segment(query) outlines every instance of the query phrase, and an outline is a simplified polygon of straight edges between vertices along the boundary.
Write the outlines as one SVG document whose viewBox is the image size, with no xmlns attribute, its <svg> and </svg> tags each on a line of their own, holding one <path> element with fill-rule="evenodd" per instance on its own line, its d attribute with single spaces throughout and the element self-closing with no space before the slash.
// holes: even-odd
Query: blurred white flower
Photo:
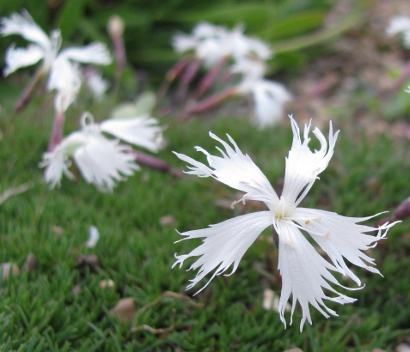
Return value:
<svg viewBox="0 0 410 352">
<path fill-rule="evenodd" d="M 47 86 L 48 90 L 56 90 L 56 94 L 54 100 L 54 105 L 56 112 L 65 112 L 72 103 L 74 102 L 81 87 L 81 73 L 78 64 L 70 62 L 63 57 L 58 57 L 52 66 L 56 69 L 50 71 L 50 74 Z"/>
<path fill-rule="evenodd" d="M 101 131 L 109 133 L 122 140 L 134 145 L 139 146 L 154 152 L 158 152 L 162 147 L 164 143 L 162 133 L 164 128 L 158 125 L 158 120 L 146 114 L 144 115 L 132 118 L 116 118 L 103 121 L 100 125 Z"/>
<path fill-rule="evenodd" d="M 410 48 L 410 17 L 404 16 L 397 16 L 392 18 L 386 31 L 388 35 L 392 36 L 394 35 L 401 34 L 403 37 L 403 43 L 405 47 Z"/>
<path fill-rule="evenodd" d="M 292 99 L 292 96 L 282 84 L 267 80 L 257 80 L 252 88 L 252 92 L 254 97 L 255 107 L 255 116 L 258 126 L 264 127 L 278 123 L 283 118 L 284 112 L 283 105 Z"/>
<path fill-rule="evenodd" d="M 242 25 L 237 26 L 231 31 L 224 27 L 215 25 L 205 22 L 201 22 L 195 26 L 191 34 L 184 34 L 180 33 L 175 35 L 172 39 L 172 43 L 175 51 L 181 54 L 190 51 L 194 52 L 195 56 L 201 60 L 206 68 L 212 67 L 220 60 L 225 57 L 229 57 L 235 62 L 239 61 L 247 57 L 252 57 L 264 61 L 268 59 L 272 56 L 272 51 L 266 43 L 256 38 L 245 36 L 243 32 L 244 29 Z"/>
<path fill-rule="evenodd" d="M 188 254 L 176 256 L 176 261 L 173 266 L 183 264 L 186 259 L 199 256 L 188 270 L 200 268 L 196 276 L 186 288 L 190 289 L 208 274 L 214 271 L 211 278 L 199 292 L 217 275 L 222 274 L 232 266 L 231 274 L 235 272 L 241 259 L 246 251 L 265 228 L 272 226 L 279 236 L 279 253 L 278 268 L 282 277 L 282 290 L 278 308 L 282 322 L 287 326 L 284 316 L 287 302 L 292 294 L 291 320 L 298 301 L 302 309 L 301 331 L 306 320 L 312 325 L 309 304 L 313 306 L 327 318 L 331 315 L 337 316 L 336 312 L 325 306 L 324 299 L 342 304 L 351 303 L 356 300 L 336 291 L 329 283 L 342 287 L 330 271 L 338 272 L 351 278 L 360 286 L 361 281 L 346 264 L 345 259 L 356 265 L 374 273 L 380 273 L 373 265 L 375 260 L 361 252 L 375 245 L 386 236 L 388 229 L 394 225 L 386 223 L 378 228 L 358 224 L 373 217 L 356 218 L 343 216 L 328 211 L 298 207 L 321 172 L 325 170 L 333 154 L 338 132 L 334 133 L 331 122 L 328 140 L 317 127 L 312 131 L 320 143 L 320 148 L 314 151 L 309 148 L 309 138 L 310 124 L 306 125 L 302 138 L 295 120 L 290 116 L 293 133 L 293 143 L 286 161 L 284 185 L 281 197 L 278 196 L 265 176 L 248 155 L 243 154 L 232 138 L 227 136 L 233 147 L 210 132 L 210 136 L 222 144 L 225 150 L 217 148 L 223 156 L 212 155 L 199 146 L 195 148 L 206 155 L 209 167 L 185 155 L 175 153 L 180 159 L 190 164 L 188 173 L 202 177 L 212 177 L 219 181 L 246 194 L 232 204 L 253 200 L 264 202 L 269 210 L 238 216 L 207 228 L 180 233 L 185 239 L 202 238 L 203 243 Z M 308 233 L 329 257 L 331 262 L 324 260 L 302 233 Z M 337 297 L 330 297 L 325 294 L 323 289 L 331 291 Z M 366 233 L 369 232 L 376 232 L 375 236 Z"/>
<path fill-rule="evenodd" d="M 71 163 L 70 158 L 73 158 L 86 181 L 93 184 L 102 191 L 112 191 L 117 181 L 123 180 L 125 176 L 131 176 L 139 167 L 135 162 L 135 157 L 132 152 L 132 148 L 126 145 L 119 144 L 117 140 L 112 140 L 105 137 L 101 132 L 106 132 L 129 143 L 154 151 L 158 151 L 162 144 L 162 128 L 157 125 L 157 119 L 147 116 L 142 116 L 126 119 L 111 119 L 104 121 L 100 124 L 95 124 L 90 114 L 84 113 L 81 119 L 82 129 L 72 133 L 65 138 L 50 152 L 45 152 L 40 166 L 45 168 L 45 180 L 52 188 L 60 185 L 63 174 L 70 178 L 75 178 L 69 170 Z"/>
<path fill-rule="evenodd" d="M 61 35 L 59 30 L 53 30 L 49 38 L 44 32 L 33 20 L 27 11 L 22 11 L 22 14 L 14 13 L 9 17 L 3 17 L 1 20 L 0 34 L 4 36 L 15 34 L 19 34 L 25 39 L 33 43 L 26 48 L 16 48 L 12 44 L 8 49 L 5 56 L 6 66 L 4 73 L 6 76 L 20 68 L 32 65 L 42 60 L 42 69 L 45 74 L 50 72 L 50 76 L 64 75 L 66 73 L 61 69 L 65 66 L 60 63 L 65 60 L 72 62 L 81 63 L 88 63 L 100 65 L 107 65 L 111 63 L 112 59 L 105 44 L 97 42 L 92 43 L 83 47 L 76 47 L 64 49 L 60 51 L 61 43 Z M 48 87 L 52 89 L 53 84 L 49 82 Z"/>
<path fill-rule="evenodd" d="M 94 226 L 90 226 L 89 231 L 89 238 L 85 244 L 86 247 L 89 248 L 95 248 L 99 240 L 100 236 L 98 229 Z"/>
<path fill-rule="evenodd" d="M 91 67 L 86 67 L 84 70 L 84 74 L 85 82 L 87 86 L 90 90 L 97 101 L 101 101 L 105 93 L 109 87 L 109 82 L 106 80 L 102 78 L 102 73 L 96 70 Z"/>
<path fill-rule="evenodd" d="M 250 60 L 243 60 L 232 67 L 232 73 L 241 73 L 243 76 L 242 80 L 239 84 L 237 90 L 240 95 L 245 95 L 252 93 L 254 99 L 255 109 L 254 117 L 257 123 L 260 127 L 264 127 L 278 123 L 283 118 L 284 112 L 284 104 L 292 99 L 291 93 L 281 84 L 276 82 L 263 79 L 265 69 L 264 66 L 257 62 Z"/>
</svg>

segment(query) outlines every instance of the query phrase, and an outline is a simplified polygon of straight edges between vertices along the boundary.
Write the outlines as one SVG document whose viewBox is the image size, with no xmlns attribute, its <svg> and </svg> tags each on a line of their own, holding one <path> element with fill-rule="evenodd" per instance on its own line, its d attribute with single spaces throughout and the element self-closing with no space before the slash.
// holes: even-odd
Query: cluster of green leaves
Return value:
<svg viewBox="0 0 410 352">
<path fill-rule="evenodd" d="M 403 336 L 410 333 L 408 329 L 410 318 L 407 274 L 410 269 L 409 240 L 405 233 L 408 223 L 397 226 L 389 233 L 389 238 L 372 251 L 384 278 L 359 270 L 358 274 L 367 285 L 363 290 L 347 293 L 358 299 L 357 303 L 344 306 L 328 304 L 341 315 L 327 320 L 312 308 L 313 326 L 306 325 L 303 333 L 299 332 L 300 313 L 296 310 L 293 325 L 284 330 L 277 312 L 263 310 L 262 305 L 263 290 L 270 287 L 279 295 L 281 288 L 276 269 L 275 251 L 267 232 L 249 249 L 235 274 L 227 278 L 219 276 L 201 293 L 189 300 L 168 296 L 159 299 L 165 291 L 191 295 L 196 291 L 184 292 L 185 286 L 196 273 L 171 268 L 174 253 L 187 253 L 200 242 L 190 241 L 173 244 L 179 237 L 174 228 L 183 231 L 206 227 L 234 216 L 239 211 L 215 206 L 215 201 L 222 198 L 231 201 L 237 198 L 235 191 L 213 180 L 186 176 L 181 179 L 146 168 L 125 182 L 121 182 L 112 194 L 102 194 L 81 179 L 75 182 L 64 178 L 61 189 L 49 190 L 42 180 L 42 170 L 38 168 L 38 162 L 47 145 L 52 118 L 45 111 L 44 101 L 37 100 L 18 116 L 12 115 L 10 107 L 5 106 L 0 115 L 0 164 L 2 168 L 1 191 L 32 181 L 32 188 L 0 204 L 0 262 L 14 262 L 22 269 L 20 274 L 2 283 L 0 294 L 0 351 L 122 351 L 209 350 L 270 351 L 298 347 L 306 351 L 335 351 L 389 349 Z M 335 121 L 335 127 L 343 127 L 333 160 L 302 205 L 333 210 L 345 215 L 364 216 L 393 207 L 410 193 L 407 175 L 410 170 L 401 146 L 385 135 L 372 140 L 353 131 L 349 124 Z M 176 168 L 184 166 L 173 154 L 172 150 L 202 158 L 192 147 L 199 145 L 214 152 L 215 142 L 206 133 L 210 130 L 222 138 L 227 131 L 275 185 L 283 175 L 284 160 L 292 140 L 289 124 L 261 131 L 244 121 L 222 118 L 209 121 L 196 121 L 180 124 L 167 120 L 161 121 L 169 126 L 164 134 L 170 144 L 158 155 Z M 133 297 L 137 312 L 132 322 L 122 323 L 107 312 L 123 297 Z M 76 259 L 81 255 L 96 254 L 100 263 L 96 271 L 76 268 Z M 98 226 L 101 238 L 95 249 L 84 247 L 90 225 Z M 22 268 L 28 253 L 36 255 L 38 265 L 30 274 Z M 110 110 L 111 102 L 107 99 L 93 112 L 97 120 L 99 112 Z M 74 113 L 68 120 L 67 130 L 78 129 L 78 120 Z M 114 280 L 115 289 L 101 289 L 99 282 L 106 279 Z M 176 221 L 170 226 L 160 225 L 160 218 L 170 214 Z M 342 282 L 349 287 L 352 282 Z"/>
</svg>

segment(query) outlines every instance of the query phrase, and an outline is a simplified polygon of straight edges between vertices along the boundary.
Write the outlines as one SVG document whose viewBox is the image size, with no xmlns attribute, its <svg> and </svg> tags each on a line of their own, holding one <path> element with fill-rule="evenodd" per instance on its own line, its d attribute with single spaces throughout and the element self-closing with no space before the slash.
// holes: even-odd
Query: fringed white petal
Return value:
<svg viewBox="0 0 410 352">
<path fill-rule="evenodd" d="M 394 224 L 387 223 L 378 228 L 357 224 L 366 221 L 378 215 L 363 218 L 359 218 L 342 216 L 332 212 L 322 210 L 301 208 L 297 208 L 292 216 L 299 225 L 312 236 L 312 237 L 328 255 L 340 273 L 348 276 L 360 286 L 362 281 L 346 266 L 345 258 L 353 264 L 374 273 L 381 274 L 374 266 L 374 259 L 362 252 L 373 247 L 377 242 L 386 237 L 388 231 Z M 374 235 L 367 234 L 371 232 L 377 232 Z"/>
<path fill-rule="evenodd" d="M 131 148 L 127 146 L 119 144 L 117 140 L 110 140 L 99 134 L 89 134 L 87 143 L 75 150 L 73 157 L 81 173 L 87 182 L 95 185 L 99 190 L 111 192 L 117 181 L 123 180 L 125 176 L 129 176 L 133 174 L 135 170 L 139 169 L 132 154 L 130 152 Z"/>
<path fill-rule="evenodd" d="M 78 47 L 68 48 L 61 51 L 59 55 L 73 61 L 81 63 L 90 63 L 100 65 L 108 65 L 112 62 L 112 58 L 105 44 L 99 42 L 95 42 L 83 47 Z"/>
<path fill-rule="evenodd" d="M 185 260 L 192 257 L 200 256 L 200 258 L 190 266 L 189 270 L 200 268 L 195 278 L 191 280 L 191 284 L 187 286 L 187 290 L 191 288 L 212 271 L 215 270 L 208 282 L 197 293 L 204 289 L 208 284 L 216 275 L 220 275 L 233 266 L 230 275 L 235 272 L 244 254 L 264 229 L 272 224 L 272 217 L 270 211 L 262 211 L 233 218 L 207 228 L 198 230 L 181 233 L 182 236 L 187 236 L 182 240 L 198 238 L 204 238 L 202 244 L 188 254 L 184 255 L 176 256 L 177 261 L 173 265 L 173 267 L 177 265 L 181 267 Z"/>
<path fill-rule="evenodd" d="M 5 56 L 6 67 L 4 70 L 4 75 L 6 76 L 12 73 L 22 67 L 30 66 L 36 63 L 41 60 L 44 56 L 44 52 L 39 46 L 35 45 L 30 45 L 26 48 L 15 48 L 13 44 L 7 50 Z"/>
<path fill-rule="evenodd" d="M 52 153 L 46 152 L 43 156 L 43 160 L 39 166 L 42 167 L 46 167 L 44 174 L 45 181 L 49 184 L 51 188 L 59 187 L 61 184 L 61 180 L 63 173 L 69 177 L 69 178 L 73 178 L 73 175 L 69 172 L 68 168 L 71 164 L 66 154 L 60 150 L 56 152 Z"/>
<path fill-rule="evenodd" d="M 331 121 L 330 124 L 328 141 L 318 128 L 313 129 L 313 133 L 320 142 L 320 149 L 312 151 L 309 147 L 310 137 L 309 138 L 310 126 L 306 124 L 302 141 L 299 128 L 295 120 L 289 115 L 291 121 L 293 133 L 293 141 L 292 146 L 286 161 L 284 188 L 282 195 L 284 206 L 288 213 L 293 211 L 304 198 L 307 193 L 310 189 L 319 174 L 324 171 L 333 155 L 335 145 L 339 131 L 333 134 L 333 127 Z"/>
<path fill-rule="evenodd" d="M 211 155 L 207 151 L 200 147 L 196 147 L 197 150 L 202 152 L 207 156 L 207 160 L 210 168 L 195 160 L 182 154 L 175 153 L 180 159 L 189 163 L 194 167 L 189 167 L 191 171 L 186 172 L 202 177 L 212 176 L 219 181 L 241 191 L 246 192 L 245 196 L 241 200 L 246 200 L 246 199 L 262 201 L 266 203 L 269 208 L 273 208 L 279 200 L 270 183 L 260 169 L 256 166 L 248 155 L 243 154 L 233 139 L 228 134 L 227 136 L 234 148 L 224 141 L 219 138 L 210 132 L 210 136 L 222 144 L 226 151 L 224 151 L 218 147 L 216 148 L 221 152 L 222 157 Z"/>
<path fill-rule="evenodd" d="M 284 315 L 286 306 L 291 294 L 292 298 L 291 325 L 292 323 L 292 317 L 298 301 L 302 309 L 302 318 L 300 326 L 301 332 L 306 319 L 312 325 L 309 307 L 311 305 L 324 315 L 327 319 L 330 315 L 338 316 L 336 313 L 325 305 L 324 300 L 330 300 L 342 304 L 355 302 L 355 300 L 336 291 L 329 283 L 340 285 L 333 275 L 328 270 L 337 270 L 334 266 L 321 257 L 303 235 L 294 223 L 290 221 L 283 220 L 276 222 L 275 227 L 279 236 L 279 259 L 278 268 L 282 277 L 282 290 L 279 305 L 280 318 L 286 328 L 286 321 Z M 326 289 L 338 295 L 335 298 L 329 297 L 324 293 L 323 289 Z"/>
<path fill-rule="evenodd" d="M 50 188 L 59 187 L 61 183 L 61 179 L 64 173 L 69 178 L 73 179 L 74 175 L 68 170 L 71 164 L 70 155 L 79 147 L 86 143 L 87 139 L 83 132 L 74 132 L 61 141 L 52 152 L 47 152 L 43 154 L 43 159 L 39 166 L 46 168 L 44 175 L 45 181 L 50 184 Z"/>
<path fill-rule="evenodd" d="M 162 147 L 163 141 L 162 134 L 163 128 L 158 125 L 158 120 L 147 115 L 137 117 L 122 119 L 111 119 L 103 121 L 100 125 L 100 130 L 109 133 L 120 139 L 132 144 L 143 147 L 153 152 L 157 152 Z"/>
<path fill-rule="evenodd" d="M 204 164 L 193 159 L 183 154 L 178 153 L 173 151 L 174 154 L 180 159 L 192 165 L 193 166 L 187 166 L 190 171 L 183 171 L 187 174 L 191 174 L 195 175 L 199 177 L 209 177 L 213 175 L 213 170 Z"/>
<path fill-rule="evenodd" d="M 1 24 L 0 33 L 4 36 L 14 34 L 18 34 L 27 40 L 37 44 L 45 51 L 47 51 L 50 49 L 51 43 L 49 38 L 39 26 L 34 22 L 32 18 L 28 12 L 24 10 L 21 14 L 13 13 L 10 18 L 4 17 L 1 20 Z"/>
<path fill-rule="evenodd" d="M 253 88 L 253 95 L 254 93 L 256 119 L 259 126 L 262 127 L 273 125 L 279 122 L 283 117 L 283 106 L 286 102 L 290 101 L 292 97 L 291 95 L 282 84 L 266 80 L 260 80 Z"/>
</svg>

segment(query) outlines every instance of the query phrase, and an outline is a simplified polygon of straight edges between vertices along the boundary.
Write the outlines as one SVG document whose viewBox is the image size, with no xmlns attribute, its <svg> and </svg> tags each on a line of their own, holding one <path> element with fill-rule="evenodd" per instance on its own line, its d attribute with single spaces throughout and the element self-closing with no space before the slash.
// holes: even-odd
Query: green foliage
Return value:
<svg viewBox="0 0 410 352">
<path fill-rule="evenodd" d="M 61 189 L 49 190 L 42 180 L 42 170 L 37 166 L 47 145 L 52 117 L 40 103 L 31 104 L 21 115 L 14 116 L 7 105 L 0 116 L 0 129 L 3 134 L 0 151 L 0 163 L 3 169 L 0 192 L 27 182 L 32 182 L 32 187 L 24 193 L 10 198 L 0 205 L 0 262 L 15 262 L 22 272 L 0 285 L 0 351 L 129 351 L 200 350 L 278 351 L 298 347 L 305 351 L 353 351 L 380 348 L 390 351 L 401 337 L 409 334 L 409 285 L 406 274 L 410 269 L 407 234 L 409 225 L 407 221 L 391 230 L 388 238 L 372 251 L 383 277 L 357 270 L 366 286 L 363 290 L 347 293 L 359 300 L 356 304 L 342 306 L 332 303 L 328 304 L 341 315 L 327 320 L 312 308 L 313 326 L 305 326 L 303 333 L 299 332 L 300 312 L 296 309 L 293 325 L 284 330 L 277 312 L 264 310 L 261 305 L 264 288 L 271 288 L 279 295 L 281 286 L 276 279 L 275 249 L 269 241 L 269 233 L 262 235 L 246 253 L 236 273 L 229 277 L 219 276 L 201 293 L 189 300 L 162 294 L 167 291 L 190 296 L 196 291 L 184 292 L 185 286 L 195 273 L 171 268 L 174 253 L 187 253 L 200 242 L 190 241 L 172 243 L 180 238 L 175 230 L 183 231 L 206 227 L 236 215 L 239 211 L 215 206 L 215 201 L 222 199 L 232 201 L 238 197 L 234 190 L 213 180 L 187 176 L 181 179 L 147 169 L 119 184 L 112 194 L 102 194 L 79 178 L 76 182 L 63 178 Z M 383 135 L 371 140 L 351 126 L 352 121 L 345 119 L 333 123 L 342 130 L 333 159 L 302 205 L 332 210 L 346 215 L 363 216 L 393 208 L 410 193 L 408 178 L 410 167 L 402 145 Z M 172 154 L 172 150 L 201 158 L 193 146 L 198 145 L 215 152 L 215 142 L 206 134 L 210 130 L 221 137 L 227 132 L 237 141 L 243 151 L 249 154 L 274 185 L 279 184 L 284 171 L 284 159 L 288 152 L 292 137 L 288 121 L 279 127 L 259 130 L 244 121 L 226 117 L 207 121 L 192 121 L 180 124 L 164 119 L 163 124 L 169 126 L 164 134 L 170 144 L 158 155 L 176 168 L 185 166 Z M 137 312 L 132 322 L 122 323 L 107 312 L 123 297 L 133 297 Z M 85 255 L 96 254 L 100 263 L 96 271 L 75 267 L 79 254 Z M 101 237 L 95 249 L 84 247 L 90 225 L 98 226 Z M 112 103 L 109 99 L 90 110 L 98 120 L 108 116 Z M 29 252 L 36 256 L 38 264 L 31 274 L 22 267 Z M 72 110 L 67 120 L 66 132 L 77 129 L 79 112 Z M 176 221 L 170 226 L 161 226 L 159 220 L 166 215 L 171 215 Z M 108 279 L 115 281 L 115 289 L 101 289 L 99 282 Z M 165 330 L 155 333 L 143 327 Z M 80 99 L 77 109 L 84 109 Z M 343 285 L 352 286 L 347 280 Z"/>
</svg>

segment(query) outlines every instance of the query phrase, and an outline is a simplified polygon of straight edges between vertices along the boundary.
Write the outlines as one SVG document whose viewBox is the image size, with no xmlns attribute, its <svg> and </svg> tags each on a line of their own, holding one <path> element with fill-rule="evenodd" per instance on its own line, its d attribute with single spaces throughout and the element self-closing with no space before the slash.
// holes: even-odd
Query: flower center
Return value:
<svg viewBox="0 0 410 352">
<path fill-rule="evenodd" d="M 280 219 L 288 218 L 291 214 L 291 209 L 289 209 L 286 205 L 285 199 L 284 199 L 282 195 L 277 206 L 272 210 L 274 218 L 277 220 L 282 220 Z"/>
</svg>

